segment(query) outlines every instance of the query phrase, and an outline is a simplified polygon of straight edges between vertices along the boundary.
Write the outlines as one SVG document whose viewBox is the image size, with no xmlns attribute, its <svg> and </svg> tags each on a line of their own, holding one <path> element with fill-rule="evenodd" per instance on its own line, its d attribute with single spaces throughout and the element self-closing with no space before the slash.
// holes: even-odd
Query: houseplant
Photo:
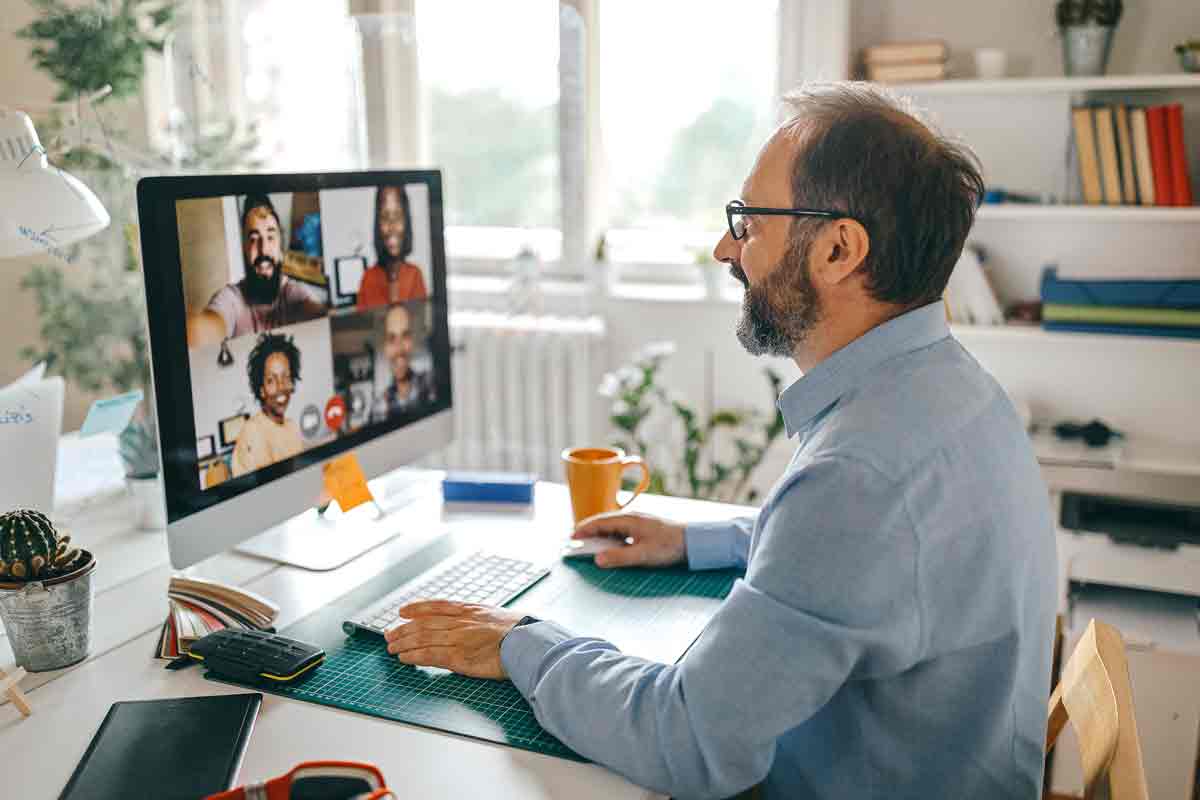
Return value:
<svg viewBox="0 0 1200 800">
<path fill-rule="evenodd" d="M 51 160 L 78 173 L 103 201 L 114 224 L 71 249 L 68 263 L 52 258 L 33 267 L 21 286 L 33 294 L 41 320 L 39 345 L 23 349 L 22 355 L 32 362 L 44 362 L 77 388 L 90 393 L 144 391 L 147 397 L 142 411 L 122 440 L 121 455 L 143 526 L 163 516 L 157 486 L 157 435 L 150 378 L 143 286 L 138 251 L 134 187 L 141 174 L 231 169 L 256 163 L 251 155 L 259 144 L 253 128 L 242 131 L 230 118 L 218 117 L 182 132 L 167 125 L 170 153 L 128 144 L 109 118 L 109 109 L 138 94 L 142 87 L 144 60 L 149 52 L 162 52 L 175 26 L 176 0 L 96 0 L 85 5 L 54 0 L 29 0 L 41 15 L 17 34 L 32 43 L 31 60 L 58 84 L 56 99 L 69 102 L 37 123 Z"/>
<path fill-rule="evenodd" d="M 675 349 L 672 342 L 651 343 L 634 356 L 632 363 L 604 376 L 599 393 L 611 399 L 610 422 L 619 434 L 614 446 L 647 458 L 651 479 L 647 492 L 750 504 L 759 494 L 749 482 L 773 442 L 785 430 L 781 413 L 766 414 L 755 409 L 731 408 L 716 409 L 706 417 L 660 383 L 659 371 Z M 771 391 L 771 401 L 777 400 L 783 378 L 771 368 L 764 369 Z M 655 416 L 675 430 L 651 437 L 646 430 Z"/>
<path fill-rule="evenodd" d="M 90 552 L 71 546 L 69 536 L 61 535 L 46 515 L 34 510 L 16 510 L 0 515 L 0 616 L 6 629 L 17 664 L 32 672 L 56 669 L 76 663 L 86 657 L 89 648 L 92 593 L 91 574 L 97 563 Z"/>
<path fill-rule="evenodd" d="M 159 485 L 159 454 L 153 426 L 144 420 L 133 420 L 119 435 L 119 452 L 126 469 L 126 482 L 135 506 L 134 518 L 138 527 L 147 530 L 163 529 L 166 525 L 165 510 Z"/>
<path fill-rule="evenodd" d="M 1056 20 L 1063 49 L 1064 71 L 1066 75 L 1103 75 L 1106 69 L 1111 48 L 1113 34 L 1123 12 L 1123 0 L 1058 0 L 1055 9 Z"/>
</svg>

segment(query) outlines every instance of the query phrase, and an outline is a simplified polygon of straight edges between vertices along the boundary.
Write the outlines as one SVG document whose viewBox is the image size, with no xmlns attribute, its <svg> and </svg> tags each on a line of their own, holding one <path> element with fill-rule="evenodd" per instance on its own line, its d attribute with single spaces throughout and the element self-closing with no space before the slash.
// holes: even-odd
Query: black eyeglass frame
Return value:
<svg viewBox="0 0 1200 800">
<path fill-rule="evenodd" d="M 725 208 L 730 234 L 734 240 L 741 240 L 745 236 L 744 227 L 742 234 L 738 235 L 734 222 L 734 216 L 753 216 L 758 215 L 775 216 L 820 217 L 831 219 L 852 219 L 865 227 L 865 223 L 853 216 L 836 210 L 800 208 L 775 208 L 748 206 L 737 200 L 728 202 Z"/>
</svg>

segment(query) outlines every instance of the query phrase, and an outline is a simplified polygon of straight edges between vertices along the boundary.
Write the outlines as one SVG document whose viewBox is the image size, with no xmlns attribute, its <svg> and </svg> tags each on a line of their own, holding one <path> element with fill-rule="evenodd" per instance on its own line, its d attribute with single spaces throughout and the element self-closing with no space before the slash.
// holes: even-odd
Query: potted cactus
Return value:
<svg viewBox="0 0 1200 800">
<path fill-rule="evenodd" d="M 136 524 L 142 529 L 151 530 L 164 528 L 166 523 L 164 503 L 160 486 L 159 474 L 160 466 L 158 447 L 153 427 L 148 420 L 134 420 L 121 433 L 119 439 L 120 455 L 126 469 L 126 482 L 133 501 Z"/>
<path fill-rule="evenodd" d="M 1103 75 L 1106 70 L 1114 32 L 1123 12 L 1123 0 L 1058 0 L 1055 9 L 1056 20 L 1063 47 L 1064 71 L 1066 75 Z"/>
<path fill-rule="evenodd" d="M 0 616 L 6 629 L 17 664 L 32 672 L 56 669 L 79 662 L 88 656 L 92 599 L 91 575 L 96 563 L 91 552 L 71 546 L 70 537 L 59 533 L 49 518 L 37 511 L 25 509 L 0 514 Z"/>
</svg>

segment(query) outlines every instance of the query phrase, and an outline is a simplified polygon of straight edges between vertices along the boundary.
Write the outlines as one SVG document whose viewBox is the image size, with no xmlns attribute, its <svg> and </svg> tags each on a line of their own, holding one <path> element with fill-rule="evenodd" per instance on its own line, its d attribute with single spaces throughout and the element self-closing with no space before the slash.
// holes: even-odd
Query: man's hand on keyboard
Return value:
<svg viewBox="0 0 1200 800">
<path fill-rule="evenodd" d="M 668 566 L 682 562 L 686 558 L 684 531 L 686 526 L 639 513 L 611 512 L 593 516 L 579 523 L 571 539 L 583 539 L 604 535 L 622 537 L 630 542 L 624 547 L 614 548 L 595 554 L 594 563 L 600 567 L 644 566 L 649 567 Z"/>
<path fill-rule="evenodd" d="M 483 605 L 439 600 L 413 602 L 399 609 L 400 616 L 410 621 L 385 631 L 389 653 L 395 654 L 401 662 L 415 665 L 441 667 L 467 676 L 500 680 L 507 678 L 500 657 L 500 641 L 522 617 L 521 613 Z"/>
</svg>

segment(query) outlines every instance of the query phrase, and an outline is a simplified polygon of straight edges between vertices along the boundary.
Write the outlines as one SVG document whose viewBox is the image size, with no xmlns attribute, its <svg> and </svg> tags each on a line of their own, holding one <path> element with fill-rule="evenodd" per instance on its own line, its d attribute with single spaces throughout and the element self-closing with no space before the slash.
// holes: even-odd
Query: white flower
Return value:
<svg viewBox="0 0 1200 800">
<path fill-rule="evenodd" d="M 639 382 L 641 378 L 641 372 L 637 369 L 631 366 L 623 366 L 614 373 L 616 378 L 622 386 Z"/>
<path fill-rule="evenodd" d="M 627 402 L 622 400 L 618 400 L 613 403 L 611 410 L 611 414 L 617 416 L 623 416 L 629 413 L 631 409 Z"/>
<path fill-rule="evenodd" d="M 611 398 L 615 396 L 621 388 L 619 379 L 614 373 L 606 373 L 603 378 L 598 390 L 600 395 L 607 398 Z"/>
</svg>

